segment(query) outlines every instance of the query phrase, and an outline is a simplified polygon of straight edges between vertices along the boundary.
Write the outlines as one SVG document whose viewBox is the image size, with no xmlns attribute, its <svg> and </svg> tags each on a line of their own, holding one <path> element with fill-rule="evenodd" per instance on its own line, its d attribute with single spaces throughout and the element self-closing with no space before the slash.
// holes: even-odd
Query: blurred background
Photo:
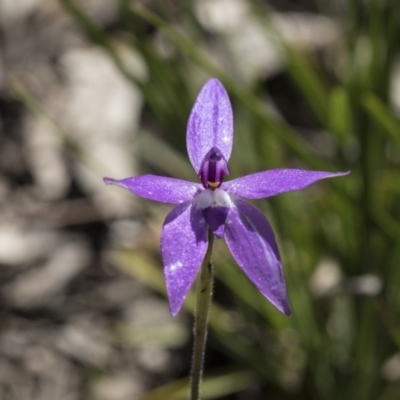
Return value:
<svg viewBox="0 0 400 400">
<path fill-rule="evenodd" d="M 214 256 L 217 279 L 207 348 L 204 399 L 247 400 L 324 399 L 396 400 L 400 398 L 400 73 L 399 53 L 400 7 L 399 0 L 268 0 L 145 0 L 0 0 L 0 400 L 162 400 L 187 398 L 187 381 L 191 356 L 193 295 L 188 296 L 181 314 L 172 319 L 166 299 L 159 248 L 160 229 L 170 206 L 144 201 L 119 188 L 104 186 L 102 176 L 121 178 L 147 172 L 197 181 L 185 149 L 186 123 L 195 98 L 203 83 L 211 76 L 219 77 L 229 92 L 235 115 L 235 141 L 230 166 L 232 178 L 266 169 L 287 167 L 352 172 L 348 177 L 322 181 L 306 190 L 256 202 L 271 222 L 278 237 L 293 313 L 289 318 L 282 315 L 262 297 L 234 263 L 223 241 L 217 241 Z"/>
</svg>

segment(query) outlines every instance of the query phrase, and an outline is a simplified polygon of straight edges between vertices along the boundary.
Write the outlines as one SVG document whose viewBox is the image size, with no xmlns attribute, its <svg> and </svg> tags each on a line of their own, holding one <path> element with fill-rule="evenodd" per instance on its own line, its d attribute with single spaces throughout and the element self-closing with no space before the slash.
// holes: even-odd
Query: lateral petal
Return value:
<svg viewBox="0 0 400 400">
<path fill-rule="evenodd" d="M 217 147 L 223 155 L 227 162 L 231 154 L 233 139 L 233 116 L 230 101 L 226 90 L 218 79 L 212 78 L 205 83 L 197 97 L 189 118 L 187 128 L 187 149 L 190 160 L 196 172 L 199 173 L 200 167 L 204 157 L 209 152 L 212 147 Z"/>
<path fill-rule="evenodd" d="M 103 179 L 106 184 L 110 184 L 117 185 L 129 190 L 138 196 L 148 199 L 161 202 L 176 204 L 191 200 L 201 189 L 201 185 L 178 179 L 147 174 L 149 175 L 146 175 L 131 177 L 119 180 L 108 178 Z"/>
<path fill-rule="evenodd" d="M 349 172 L 342 172 L 336 173 L 321 171 L 312 171 L 296 169 L 274 169 L 252 174 L 243 177 L 228 181 L 223 183 L 222 188 L 231 194 L 250 199 L 257 199 L 269 197 L 291 191 L 302 189 L 310 185 L 319 180 L 329 178 L 341 176 L 349 174 Z"/>
<path fill-rule="evenodd" d="M 274 234 L 270 225 L 264 215 L 255 207 L 243 200 L 237 199 L 231 208 L 225 226 L 225 237 L 227 245 L 237 263 L 262 294 L 275 306 L 282 312 L 287 315 L 291 313 L 280 257 Z"/>
<path fill-rule="evenodd" d="M 208 241 L 207 236 L 207 226 L 200 209 L 193 206 L 190 201 L 177 206 L 168 214 L 163 227 L 161 237 L 161 250 L 164 268 L 164 273 L 171 311 L 174 317 L 179 311 L 188 292 L 194 281 L 206 253 Z"/>
</svg>

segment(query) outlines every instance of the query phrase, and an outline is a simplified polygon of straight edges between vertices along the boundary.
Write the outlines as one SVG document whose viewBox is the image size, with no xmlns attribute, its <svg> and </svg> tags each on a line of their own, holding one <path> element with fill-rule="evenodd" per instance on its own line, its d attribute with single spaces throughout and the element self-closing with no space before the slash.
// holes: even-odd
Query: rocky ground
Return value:
<svg viewBox="0 0 400 400">
<path fill-rule="evenodd" d="M 2 1 L 0 5 L 0 290 L 1 297 L 0 326 L 0 398 L 6 400 L 71 400 L 86 399 L 117 400 L 138 398 L 147 388 L 166 381 L 180 370 L 179 362 L 171 364 L 172 352 L 157 343 L 130 343 L 124 340 L 121 330 L 130 326 L 150 329 L 170 320 L 167 303 L 156 297 L 147 289 L 118 271 L 107 260 L 106 254 L 112 243 L 112 238 L 122 238 L 126 232 L 139 232 L 141 224 L 132 213 L 132 199 L 109 190 L 102 183 L 102 174 L 107 172 L 116 176 L 126 176 L 134 173 L 134 158 L 126 146 L 131 143 L 142 107 L 141 93 L 125 81 L 106 55 L 86 40 L 74 22 L 57 2 L 36 0 Z M 112 24 L 117 16 L 112 2 L 87 1 L 84 6 L 100 24 Z M 70 150 L 65 142 L 71 142 L 84 152 Z"/>
</svg>

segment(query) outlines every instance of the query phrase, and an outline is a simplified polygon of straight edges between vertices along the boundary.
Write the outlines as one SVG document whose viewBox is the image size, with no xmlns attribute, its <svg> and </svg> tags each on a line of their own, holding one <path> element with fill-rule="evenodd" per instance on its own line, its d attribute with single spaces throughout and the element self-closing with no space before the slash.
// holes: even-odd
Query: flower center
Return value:
<svg viewBox="0 0 400 400">
<path fill-rule="evenodd" d="M 194 197 L 193 201 L 196 206 L 202 210 L 212 207 L 219 207 L 230 208 L 232 205 L 232 201 L 228 193 L 223 190 L 218 188 L 214 189 L 207 188 L 209 189 L 204 190 L 198 194 Z"/>
<path fill-rule="evenodd" d="M 217 147 L 212 147 L 210 151 L 206 154 L 201 164 L 199 175 L 204 188 L 209 188 L 213 190 L 220 187 L 223 181 L 224 174 L 229 175 L 229 169 L 226 161 L 224 157 L 220 151 Z"/>
<path fill-rule="evenodd" d="M 207 188 L 194 197 L 193 202 L 196 207 L 200 209 L 207 224 L 216 237 L 220 238 L 224 235 L 225 224 L 229 211 L 232 206 L 232 200 L 228 193 L 219 188 L 211 189 L 212 188 Z"/>
</svg>

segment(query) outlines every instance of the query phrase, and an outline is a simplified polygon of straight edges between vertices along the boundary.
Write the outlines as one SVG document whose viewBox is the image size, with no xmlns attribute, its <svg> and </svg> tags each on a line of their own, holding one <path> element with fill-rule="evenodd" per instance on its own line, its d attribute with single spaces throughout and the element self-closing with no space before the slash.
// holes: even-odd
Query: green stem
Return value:
<svg viewBox="0 0 400 400">
<path fill-rule="evenodd" d="M 191 400 L 200 400 L 200 390 L 203 372 L 204 357 L 209 313 L 212 295 L 213 277 L 213 270 L 211 258 L 212 254 L 214 240 L 214 236 L 210 230 L 208 236 L 209 242 L 208 247 L 201 269 L 197 284 L 196 305 L 194 331 L 194 342 L 191 374 L 190 397 Z"/>
</svg>

